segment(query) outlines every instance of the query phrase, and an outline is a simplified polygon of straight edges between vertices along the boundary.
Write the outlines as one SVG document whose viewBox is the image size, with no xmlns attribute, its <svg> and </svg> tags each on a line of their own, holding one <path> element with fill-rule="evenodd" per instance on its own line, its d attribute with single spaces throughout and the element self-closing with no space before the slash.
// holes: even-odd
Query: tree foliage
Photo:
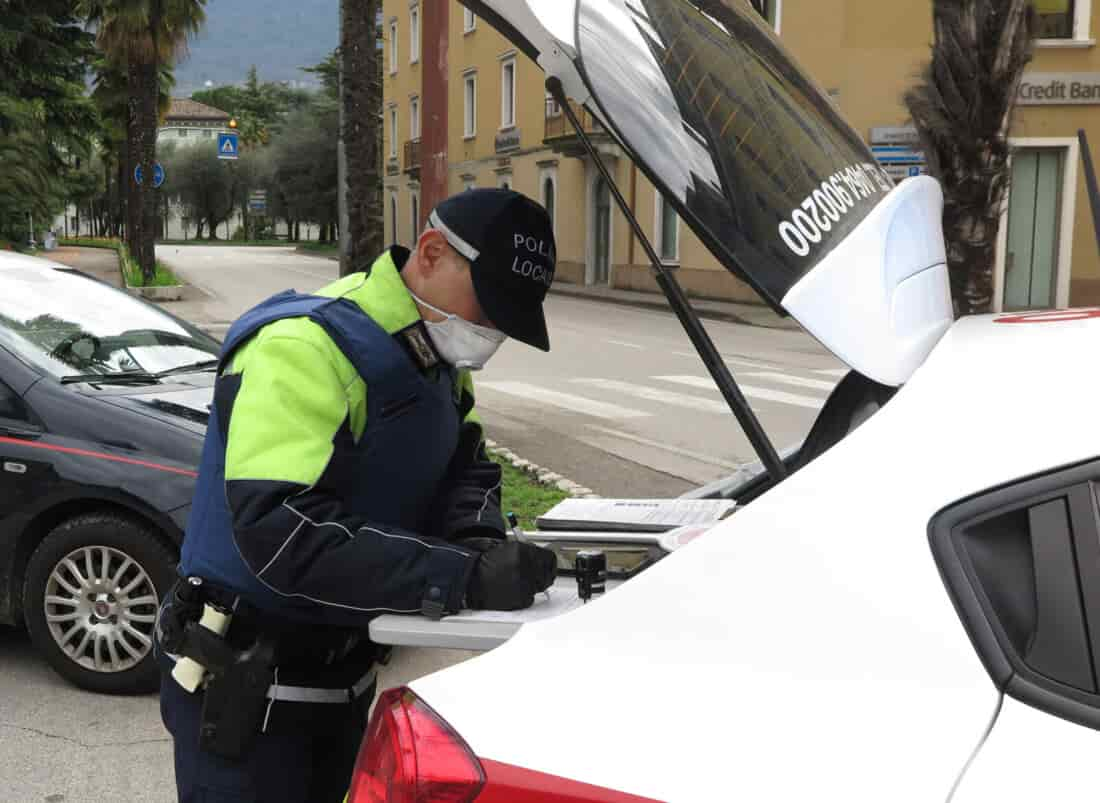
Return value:
<svg viewBox="0 0 1100 803">
<path fill-rule="evenodd" d="M 291 88 L 281 83 L 260 81 L 256 68 L 252 66 L 243 87 L 225 86 L 196 92 L 191 96 L 194 100 L 224 111 L 237 120 L 242 143 L 246 146 L 267 145 L 289 113 L 304 108 L 310 103 L 311 93 L 304 90 Z"/>
<path fill-rule="evenodd" d="M 993 298 L 993 272 L 996 241 L 1009 180 L 1009 145 L 1007 137 L 1020 79 L 1031 57 L 1035 16 L 1031 0 L 933 0 L 934 39 L 930 63 L 923 70 L 920 83 L 904 96 L 928 159 L 929 172 L 941 181 L 945 196 L 944 224 L 953 297 L 959 315 L 990 311 Z"/>
<path fill-rule="evenodd" d="M 83 30 L 71 0 L 5 0 L 0 18 L 0 236 L 15 240 L 25 240 L 28 211 L 41 223 L 61 209 L 78 160 L 87 156 L 98 127 L 96 111 L 84 91 L 84 76 L 92 51 L 92 37 Z"/>
</svg>

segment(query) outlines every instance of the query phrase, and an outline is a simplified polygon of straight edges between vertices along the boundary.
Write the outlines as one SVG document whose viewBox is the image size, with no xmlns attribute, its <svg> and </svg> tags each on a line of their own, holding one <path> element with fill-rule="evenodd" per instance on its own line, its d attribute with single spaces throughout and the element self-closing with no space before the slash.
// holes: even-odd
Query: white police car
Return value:
<svg viewBox="0 0 1100 803">
<path fill-rule="evenodd" d="M 953 321 L 941 225 L 942 198 L 935 180 L 914 177 L 893 188 L 858 137 L 744 5 L 700 0 L 465 0 L 598 116 L 718 259 L 791 314 L 854 370 L 833 395 L 782 482 L 765 476 L 724 491 L 745 505 L 725 522 L 591 604 L 557 618 L 526 625 L 502 647 L 381 696 L 353 780 L 350 801 L 412 801 L 1015 801 L 1095 799 L 1094 757 L 1100 748 L 1100 429 L 1095 424 L 1100 310 L 1010 314 Z"/>
</svg>

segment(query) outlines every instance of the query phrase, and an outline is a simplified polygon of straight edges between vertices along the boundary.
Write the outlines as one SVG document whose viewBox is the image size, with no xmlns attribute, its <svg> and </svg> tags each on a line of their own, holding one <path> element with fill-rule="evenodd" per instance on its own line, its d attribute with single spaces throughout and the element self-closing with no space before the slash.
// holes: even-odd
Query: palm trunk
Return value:
<svg viewBox="0 0 1100 803">
<path fill-rule="evenodd" d="M 128 64 L 127 75 L 128 101 L 128 117 L 124 164 L 120 172 L 120 196 L 125 192 L 126 202 L 125 214 L 126 226 L 126 241 L 132 257 L 138 258 L 140 253 L 142 220 L 141 209 L 143 186 L 137 184 L 133 169 L 139 162 L 142 149 L 143 130 L 141 124 L 141 93 L 142 79 L 140 65 L 132 61 Z"/>
<path fill-rule="evenodd" d="M 157 225 L 158 193 L 154 185 L 158 112 L 157 106 L 159 93 L 158 66 L 155 60 L 141 66 L 141 115 L 140 162 L 142 167 L 143 181 L 141 189 L 139 252 L 135 255 L 138 259 L 146 284 L 151 284 L 155 275 L 155 242 Z"/>
<path fill-rule="evenodd" d="M 382 98 L 377 43 L 377 22 L 378 0 L 341 0 L 342 102 L 344 106 L 343 137 L 347 162 L 348 256 L 341 264 L 342 271 L 349 273 L 361 270 L 373 260 L 383 246 L 383 234 L 380 222 L 382 180 L 379 159 L 378 137 Z"/>
</svg>

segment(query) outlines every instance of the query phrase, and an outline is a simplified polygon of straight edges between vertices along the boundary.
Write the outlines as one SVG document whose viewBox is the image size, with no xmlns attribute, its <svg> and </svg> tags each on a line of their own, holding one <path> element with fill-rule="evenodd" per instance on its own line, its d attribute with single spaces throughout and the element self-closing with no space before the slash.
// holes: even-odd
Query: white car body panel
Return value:
<svg viewBox="0 0 1100 803">
<path fill-rule="evenodd" d="M 898 386 L 906 382 L 947 330 L 954 318 L 942 228 L 943 196 L 939 183 L 929 176 L 903 181 L 850 235 L 806 275 L 784 297 L 783 306 L 842 361 L 882 384 Z"/>
<path fill-rule="evenodd" d="M 464 737 L 478 756 L 648 797 L 670 801 L 763 800 L 929 801 L 945 799 L 988 725 L 999 699 L 950 602 L 931 555 L 926 526 L 938 510 L 977 491 L 1100 455 L 1100 428 L 1083 426 L 1094 419 L 1099 378 L 1093 368 L 1100 318 L 1007 325 L 985 316 L 958 321 L 890 404 L 837 446 L 712 531 L 595 603 L 555 620 L 525 626 L 511 642 L 481 657 L 417 681 L 411 687 Z M 1083 752 L 1084 729 L 1035 712 L 1050 722 L 1032 733 L 1012 722 L 1001 773 L 1021 764 L 1025 744 L 1043 747 L 1028 758 L 1060 765 L 1059 745 Z"/>
<path fill-rule="evenodd" d="M 1001 803 L 1034 803 L 1038 801 L 1057 801 L 1061 803 L 1091 803 L 1098 798 L 1096 758 L 1100 748 L 1100 733 L 1039 711 L 1013 699 L 1008 699 L 988 740 L 954 796 L 953 803 L 985 803 L 992 800 Z"/>
</svg>

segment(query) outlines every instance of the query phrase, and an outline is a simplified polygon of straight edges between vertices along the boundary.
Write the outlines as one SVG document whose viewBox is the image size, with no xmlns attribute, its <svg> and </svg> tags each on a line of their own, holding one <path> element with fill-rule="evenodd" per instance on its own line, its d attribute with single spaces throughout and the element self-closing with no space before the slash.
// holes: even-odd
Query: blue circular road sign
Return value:
<svg viewBox="0 0 1100 803">
<path fill-rule="evenodd" d="M 154 174 L 153 179 L 154 188 L 159 188 L 165 183 L 165 171 L 162 164 L 157 162 L 154 167 Z M 135 167 L 134 174 L 135 180 L 139 185 L 143 183 L 143 172 L 140 164 Z"/>
</svg>

